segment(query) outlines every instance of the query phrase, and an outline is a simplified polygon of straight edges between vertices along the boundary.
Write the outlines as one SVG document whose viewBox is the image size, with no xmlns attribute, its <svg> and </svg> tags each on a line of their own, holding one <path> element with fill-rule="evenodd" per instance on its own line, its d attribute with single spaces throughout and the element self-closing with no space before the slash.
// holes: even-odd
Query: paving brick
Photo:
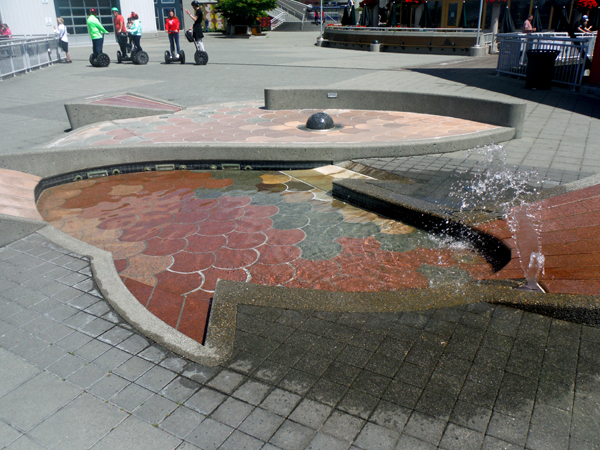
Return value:
<svg viewBox="0 0 600 450">
<path fill-rule="evenodd" d="M 342 440 L 349 441 L 354 440 L 365 424 L 365 421 L 361 419 L 339 411 L 334 411 L 324 424 L 322 431 L 327 433 Z"/>
<path fill-rule="evenodd" d="M 113 450 L 124 448 L 135 449 L 160 450 L 158 449 L 170 450 L 174 449 L 180 445 L 181 441 L 173 436 L 145 422 L 140 420 L 134 416 L 130 416 L 99 441 L 94 447 L 99 450 Z M 139 436 L 145 436 L 142 441 Z"/>
<path fill-rule="evenodd" d="M 208 415 L 214 411 L 228 396 L 207 387 L 204 387 L 185 402 L 185 405 L 190 408 L 195 410 L 201 414 Z"/>
<path fill-rule="evenodd" d="M 177 408 L 177 404 L 174 402 L 160 395 L 156 394 L 149 398 L 137 408 L 133 412 L 133 414 L 151 424 L 157 424 L 161 422 L 171 413 Z"/>
<path fill-rule="evenodd" d="M 291 421 L 286 421 L 277 431 L 274 436 L 270 440 L 271 443 L 285 450 L 296 450 L 304 449 L 314 436 L 314 431 L 309 428 Z"/>
<path fill-rule="evenodd" d="M 226 425 L 213 420 L 208 417 L 187 435 L 186 440 L 207 450 L 215 450 L 233 433 L 234 429 Z"/>
<path fill-rule="evenodd" d="M 265 399 L 260 406 L 262 408 L 284 417 L 287 417 L 300 401 L 301 397 L 296 394 L 279 389 L 274 389 Z"/>
<path fill-rule="evenodd" d="M 180 406 L 166 417 L 160 425 L 161 428 L 174 435 L 181 438 L 185 438 L 189 433 L 191 431 L 203 421 L 205 417 L 204 415 L 183 406 Z"/>
<path fill-rule="evenodd" d="M 285 420 L 283 417 L 260 408 L 257 408 L 253 410 L 239 427 L 240 430 L 260 440 L 267 441 L 269 440 Z"/>
</svg>

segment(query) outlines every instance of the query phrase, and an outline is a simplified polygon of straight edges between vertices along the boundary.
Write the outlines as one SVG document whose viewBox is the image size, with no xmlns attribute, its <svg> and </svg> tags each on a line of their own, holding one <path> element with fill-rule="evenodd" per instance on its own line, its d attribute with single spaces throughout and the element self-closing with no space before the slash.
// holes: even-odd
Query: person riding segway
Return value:
<svg viewBox="0 0 600 450">
<path fill-rule="evenodd" d="M 185 64 L 185 53 L 180 50 L 179 35 L 180 23 L 173 10 L 170 10 L 165 22 L 165 30 L 168 34 L 170 43 L 170 52 L 165 50 L 165 63 L 169 64 L 172 62 L 181 62 L 181 64 Z M 177 52 L 174 52 L 176 48 Z"/>
<path fill-rule="evenodd" d="M 87 19 L 87 26 L 92 42 L 93 48 L 93 52 L 90 56 L 90 63 L 95 67 L 107 67 L 110 63 L 110 59 L 108 55 L 102 52 L 103 46 L 104 34 L 108 34 L 108 32 L 101 24 L 96 16 L 98 12 L 96 8 L 91 8 L 89 11 L 89 15 Z"/>
<path fill-rule="evenodd" d="M 121 63 L 122 55 L 127 53 L 126 49 L 127 41 L 127 30 L 125 24 L 125 20 L 123 16 L 119 12 L 118 8 L 114 7 L 111 10 L 113 14 L 114 18 L 114 25 L 116 40 L 120 48 L 120 51 L 117 51 L 117 61 Z"/>
<path fill-rule="evenodd" d="M 185 12 L 194 20 L 194 25 L 189 29 L 185 33 L 187 39 L 195 44 L 196 50 L 194 57 L 196 64 L 201 65 L 206 65 L 208 61 L 208 55 L 205 50 L 202 40 L 204 36 L 203 31 L 203 16 L 200 2 L 195 0 L 190 4 L 194 9 L 195 14 L 191 14 L 186 8 Z"/>
<path fill-rule="evenodd" d="M 125 53 L 117 52 L 117 62 L 130 61 L 136 64 L 147 64 L 149 60 L 148 54 L 142 50 L 140 41 L 141 39 L 142 31 L 141 22 L 138 15 L 134 12 L 132 12 L 130 17 L 132 20 L 129 32 L 133 45 L 129 45 L 123 39 Z M 128 51 L 130 52 L 130 56 L 126 56 Z"/>
</svg>

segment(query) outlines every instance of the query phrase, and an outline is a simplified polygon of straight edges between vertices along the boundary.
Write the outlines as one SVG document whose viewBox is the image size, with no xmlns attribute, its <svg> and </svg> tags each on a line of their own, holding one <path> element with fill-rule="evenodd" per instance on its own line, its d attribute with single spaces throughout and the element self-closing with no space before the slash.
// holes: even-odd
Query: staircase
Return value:
<svg viewBox="0 0 600 450">
<path fill-rule="evenodd" d="M 267 13 L 271 18 L 271 30 L 284 31 L 314 31 L 314 26 L 310 26 L 311 24 L 310 20 L 307 16 L 307 5 L 294 0 L 277 0 L 277 8 Z"/>
</svg>

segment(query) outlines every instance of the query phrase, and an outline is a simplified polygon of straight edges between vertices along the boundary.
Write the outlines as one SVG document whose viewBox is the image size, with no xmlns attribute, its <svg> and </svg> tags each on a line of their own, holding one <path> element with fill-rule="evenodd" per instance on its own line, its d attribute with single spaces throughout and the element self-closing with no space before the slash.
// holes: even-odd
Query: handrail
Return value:
<svg viewBox="0 0 600 450">
<path fill-rule="evenodd" d="M 285 17 L 287 13 L 284 10 L 276 15 L 271 17 L 271 31 L 275 30 L 275 29 L 286 21 Z"/>
<path fill-rule="evenodd" d="M 277 0 L 277 6 L 288 13 L 299 19 L 304 19 L 305 15 L 306 15 L 307 5 L 294 0 Z"/>
<path fill-rule="evenodd" d="M 595 34 L 588 34 L 573 38 L 557 33 L 511 33 L 507 34 L 498 34 L 496 37 L 500 45 L 498 63 L 496 70 L 498 74 L 504 73 L 519 77 L 526 77 L 528 63 L 527 52 L 531 50 L 547 51 L 552 50 L 557 52 L 554 72 L 552 81 L 570 86 L 575 89 L 581 85 L 587 61 L 593 52 L 596 36 Z"/>
<path fill-rule="evenodd" d="M 25 37 L 18 36 L 7 39 L 0 39 L 0 80 L 10 76 L 15 76 L 20 73 L 27 73 L 34 69 L 50 65 L 60 60 L 60 56 L 58 52 L 58 37 L 54 35 Z"/>
</svg>

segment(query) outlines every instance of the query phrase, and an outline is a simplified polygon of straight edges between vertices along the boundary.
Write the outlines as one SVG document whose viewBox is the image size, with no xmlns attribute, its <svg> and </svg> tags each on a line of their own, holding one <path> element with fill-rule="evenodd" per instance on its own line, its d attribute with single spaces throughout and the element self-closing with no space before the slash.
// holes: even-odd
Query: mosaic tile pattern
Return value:
<svg viewBox="0 0 600 450">
<path fill-rule="evenodd" d="M 41 179 L 41 177 L 20 172 L 4 169 L 0 169 L 0 214 L 21 218 L 36 220 L 43 220 L 36 207 L 34 192 L 35 187 Z"/>
<path fill-rule="evenodd" d="M 74 132 L 67 137 L 53 143 L 49 147 L 106 146 L 145 143 L 206 143 L 210 142 L 239 143 L 352 143 L 395 142 L 405 140 L 440 139 L 445 137 L 463 135 L 498 128 L 491 125 L 449 117 L 403 112 L 356 110 L 325 110 L 337 124 L 343 124 L 344 128 L 326 132 L 314 132 L 298 129 L 312 114 L 322 110 L 285 110 L 269 111 L 262 109 L 260 102 L 250 103 L 230 103 L 186 109 L 171 115 L 118 120 L 96 124 Z"/>
<path fill-rule="evenodd" d="M 282 172 L 236 172 L 235 180 L 225 171 L 205 172 L 174 172 L 142 173 L 80 181 L 44 191 L 37 204 L 44 219 L 68 234 L 112 253 L 116 268 L 128 289 L 151 312 L 189 337 L 202 342 L 209 305 L 218 278 L 223 279 L 289 287 L 342 291 L 377 292 L 426 287 L 443 283 L 452 283 L 492 274 L 489 266 L 477 255 L 461 248 L 442 247 L 438 240 L 413 228 L 352 207 L 329 197 L 314 184 L 326 188 L 339 173 L 325 173 L 314 171 L 298 171 L 298 176 L 306 177 L 307 183 Z"/>
</svg>

